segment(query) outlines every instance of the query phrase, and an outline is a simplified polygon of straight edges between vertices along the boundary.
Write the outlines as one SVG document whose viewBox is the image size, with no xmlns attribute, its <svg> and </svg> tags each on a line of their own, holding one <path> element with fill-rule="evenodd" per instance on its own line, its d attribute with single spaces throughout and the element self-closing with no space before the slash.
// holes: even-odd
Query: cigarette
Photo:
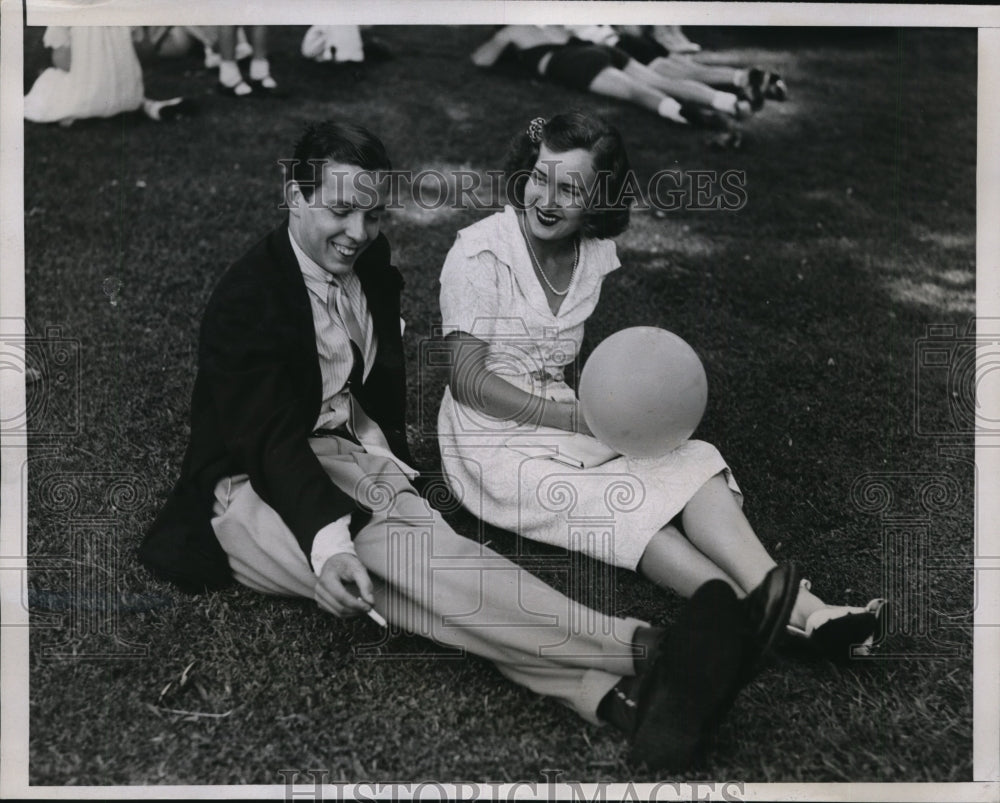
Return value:
<svg viewBox="0 0 1000 803">
<path fill-rule="evenodd" d="M 366 611 L 368 616 L 380 626 L 387 629 L 388 624 L 386 620 L 376 611 L 374 609 L 370 609 Z"/>
</svg>

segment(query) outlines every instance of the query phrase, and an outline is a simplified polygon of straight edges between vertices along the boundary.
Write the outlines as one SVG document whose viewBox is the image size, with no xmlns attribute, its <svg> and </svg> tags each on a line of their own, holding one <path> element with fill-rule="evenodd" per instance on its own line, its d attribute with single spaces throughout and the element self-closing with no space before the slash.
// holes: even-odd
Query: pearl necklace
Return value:
<svg viewBox="0 0 1000 803">
<path fill-rule="evenodd" d="M 574 239 L 574 260 L 570 278 L 565 290 L 560 291 L 555 288 L 545 273 L 535 253 L 530 240 L 530 236 L 526 229 L 526 225 L 522 216 L 518 216 L 519 222 L 531 259 L 534 265 L 537 269 L 544 283 L 553 294 L 559 297 L 563 297 L 567 295 L 572 284 L 577 270 L 579 259 L 579 243 L 577 239 Z"/>
</svg>

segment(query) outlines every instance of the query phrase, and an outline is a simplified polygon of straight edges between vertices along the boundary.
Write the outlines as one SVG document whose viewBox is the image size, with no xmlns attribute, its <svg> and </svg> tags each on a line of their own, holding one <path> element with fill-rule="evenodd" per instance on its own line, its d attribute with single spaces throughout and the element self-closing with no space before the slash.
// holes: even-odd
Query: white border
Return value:
<svg viewBox="0 0 1000 803">
<path fill-rule="evenodd" d="M 1000 495 L 995 492 L 1000 484 L 1000 450 L 977 439 L 976 457 L 977 487 L 976 510 L 976 601 L 974 640 L 974 743 L 973 760 L 974 778 L 1000 779 L 1000 673 L 997 669 L 997 659 L 1000 654 L 1000 549 L 996 528 L 1000 520 Z M 1000 28 L 979 31 L 977 195 L 977 320 L 1000 314 L 1000 210 L 1000 156 L 996 145 L 1000 142 L 1000 90 L 997 79 L 1000 74 Z"/>
<path fill-rule="evenodd" d="M 727 25 L 938 27 L 995 27 L 1000 25 L 1000 7 L 977 5 L 944 6 L 908 4 L 765 3 L 687 2 L 546 2 L 538 0 L 368 0 L 362 3 L 349 0 L 287 0 L 279 4 L 259 0 L 243 3 L 221 0 L 209 3 L 202 0 L 113 0 L 89 3 L 84 0 L 29 0 L 26 25 L 68 25 L 86 15 L 87 24 L 176 24 L 180 17 L 190 24 L 230 24 L 235 20 L 265 24 L 310 25 L 322 20 L 338 24 L 502 24 L 516 21 L 534 24 L 592 22 Z"/>
<path fill-rule="evenodd" d="M 326 21 L 342 24 L 473 24 L 587 22 L 810 26 L 979 27 L 977 213 L 977 317 L 1000 315 L 1000 135 L 1000 6 L 980 6 L 597 2 L 535 2 L 370 0 L 362 4 L 345 0 L 285 0 L 281 3 L 190 0 L 110 0 L 106 2 L 27 2 L 27 21 L 22 20 L 22 4 L 13 0 L 0 0 L 0 147 L 0 284 L 0 319 L 24 319 L 23 242 L 23 183 L 22 24 L 176 24 L 179 18 L 190 24 L 258 23 L 265 24 L 310 24 Z M 744 794 L 747 800 L 1000 801 L 1000 546 L 995 525 L 1000 521 L 1000 495 L 982 491 L 1000 486 L 1000 450 L 977 444 L 976 580 L 974 709 L 974 784 L 746 784 Z M 0 665 L 0 797 L 106 799 L 211 797 L 284 798 L 283 786 L 95 787 L 27 787 L 27 617 L 21 606 L 19 571 L 25 563 L 19 537 L 27 525 L 21 471 L 27 450 L 6 439 L 1 450 L 3 493 L 0 509 L 0 599 L 2 603 L 3 643 Z M 0 403 L 4 409 L 24 409 L 24 383 L 11 382 L 10 371 L 0 374 Z M 625 783 L 606 786 L 608 800 L 629 792 Z M 538 790 L 569 796 L 569 787 L 538 784 Z M 482 795 L 504 795 L 504 788 L 481 786 Z M 361 784 L 354 791 L 375 798 L 372 789 Z M 651 784 L 635 785 L 640 796 Z M 596 784 L 582 786 L 592 796 Z M 524 788 L 516 799 L 530 799 Z"/>
</svg>

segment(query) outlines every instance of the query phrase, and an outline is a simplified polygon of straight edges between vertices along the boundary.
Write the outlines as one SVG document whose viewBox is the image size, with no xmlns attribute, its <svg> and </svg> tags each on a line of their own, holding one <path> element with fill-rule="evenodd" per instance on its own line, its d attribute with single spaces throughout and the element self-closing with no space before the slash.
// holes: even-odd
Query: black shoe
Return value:
<svg viewBox="0 0 1000 803">
<path fill-rule="evenodd" d="M 790 563 L 772 568 L 761 584 L 744 599 L 743 603 L 746 619 L 746 653 L 743 671 L 743 682 L 747 683 L 755 677 L 763 666 L 779 636 L 785 632 L 799 589 L 799 573 L 794 564 Z"/>
<path fill-rule="evenodd" d="M 769 81 L 764 89 L 764 96 L 769 99 L 780 101 L 786 101 L 788 94 L 788 87 L 778 74 L 771 73 L 769 77 Z"/>
<path fill-rule="evenodd" d="M 693 763 L 710 732 L 731 706 L 740 687 L 745 654 L 746 612 L 732 588 L 725 581 L 715 580 L 705 584 L 696 591 L 666 635 L 652 667 L 639 679 L 636 703 L 636 726 L 632 738 L 632 760 L 653 769 L 683 770 Z"/>
<path fill-rule="evenodd" d="M 888 606 L 885 599 L 875 598 L 863 607 L 837 606 L 827 606 L 816 611 L 807 619 L 804 627 L 787 626 L 788 634 L 804 641 L 815 653 L 834 661 L 848 661 L 852 658 L 870 655 L 875 647 L 885 638 L 888 613 Z M 808 580 L 803 579 L 799 584 L 808 591 L 811 587 Z"/>
<path fill-rule="evenodd" d="M 749 70 L 748 75 L 748 83 L 747 90 L 748 98 L 754 111 L 758 111 L 763 107 L 765 99 L 765 89 L 769 84 L 771 76 L 768 72 L 758 67 L 754 67 Z"/>
<path fill-rule="evenodd" d="M 689 103 L 682 103 L 680 113 L 692 126 L 706 129 L 727 132 L 731 132 L 733 125 L 733 120 L 732 116 L 699 104 Z"/>
<path fill-rule="evenodd" d="M 190 99 L 182 98 L 178 102 L 163 106 L 159 110 L 159 118 L 163 121 L 168 121 L 187 116 L 193 116 L 197 114 L 199 110 L 198 105 Z"/>
</svg>

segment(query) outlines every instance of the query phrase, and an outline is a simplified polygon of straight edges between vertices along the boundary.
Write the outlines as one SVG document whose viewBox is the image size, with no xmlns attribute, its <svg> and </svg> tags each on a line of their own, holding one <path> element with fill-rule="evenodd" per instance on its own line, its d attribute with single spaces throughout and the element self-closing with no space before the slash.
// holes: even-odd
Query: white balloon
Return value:
<svg viewBox="0 0 1000 803">
<path fill-rule="evenodd" d="M 595 348 L 584 366 L 579 385 L 579 397 L 585 420 L 593 433 L 599 440 L 623 454 L 633 457 L 659 457 L 671 451 L 690 438 L 700 422 L 707 404 L 707 378 L 701 361 L 691 346 L 676 334 L 654 327 L 633 327 L 612 334 Z"/>
</svg>

